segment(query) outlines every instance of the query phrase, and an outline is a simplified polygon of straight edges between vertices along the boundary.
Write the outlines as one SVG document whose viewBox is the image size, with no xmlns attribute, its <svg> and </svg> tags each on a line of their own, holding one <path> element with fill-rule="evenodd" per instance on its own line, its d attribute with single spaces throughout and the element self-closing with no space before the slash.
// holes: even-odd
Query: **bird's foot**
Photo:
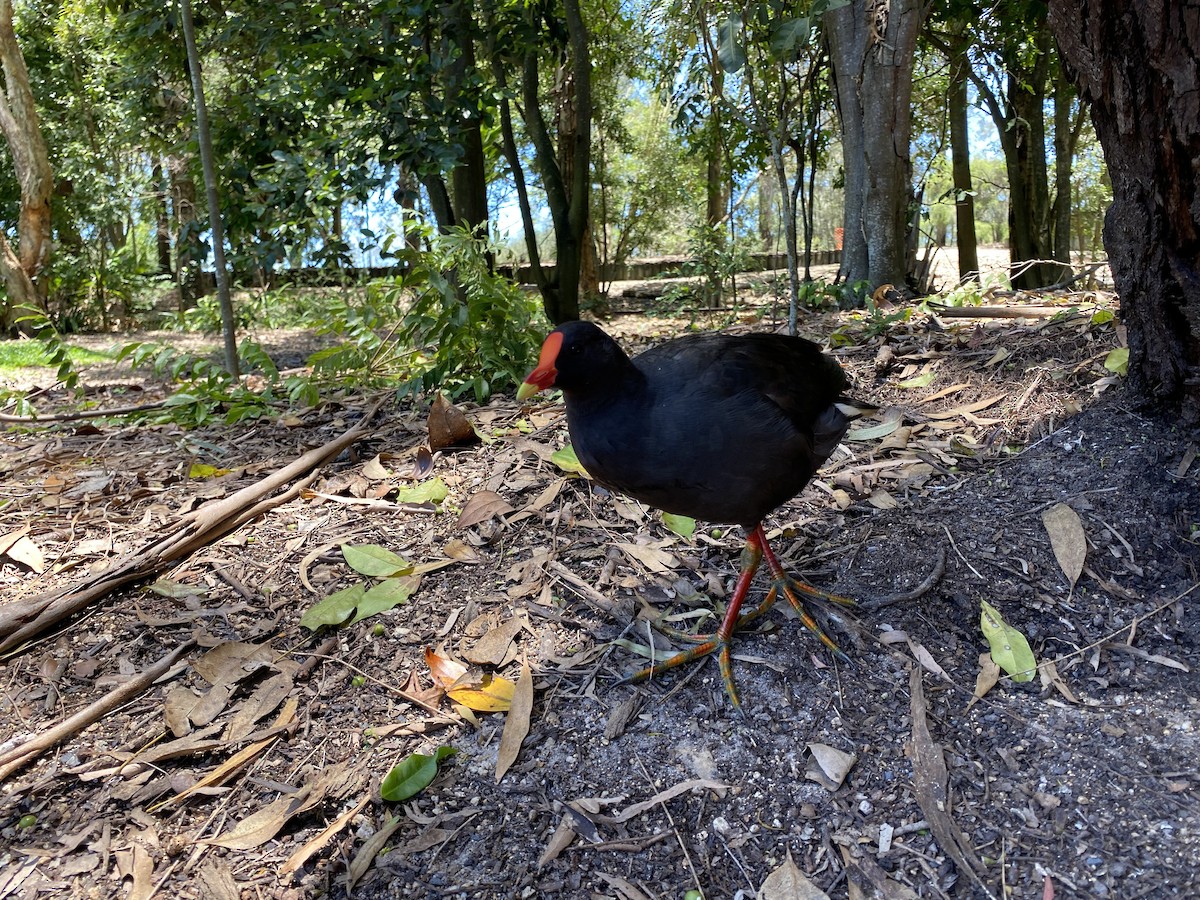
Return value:
<svg viewBox="0 0 1200 900">
<path fill-rule="evenodd" d="M 781 593 L 799 617 L 802 624 L 808 629 L 841 661 L 851 665 L 851 660 L 827 634 L 800 598 L 801 594 L 811 596 L 843 606 L 857 606 L 856 601 L 842 596 L 826 592 L 786 575 L 777 576 L 765 601 L 754 613 L 759 614 L 765 613 Z"/>
<path fill-rule="evenodd" d="M 775 604 L 776 590 L 773 586 L 761 605 L 748 612 L 739 616 L 728 634 L 723 634 L 725 622 L 716 632 L 708 634 L 695 634 L 682 631 L 655 621 L 653 628 L 671 638 L 694 644 L 692 648 L 675 654 L 660 662 L 655 663 L 617 681 L 616 686 L 641 683 L 651 679 L 670 669 L 677 668 L 716 653 L 726 693 L 735 707 L 740 707 L 740 700 L 733 682 L 731 656 L 733 634 L 744 630 L 768 611 Z"/>
<path fill-rule="evenodd" d="M 695 646 L 644 668 L 619 680 L 616 685 L 638 684 L 647 681 L 667 671 L 701 659 L 716 653 L 726 693 L 735 707 L 740 707 L 740 701 L 732 677 L 731 651 L 732 645 L 731 635 L 722 635 L 719 631 L 708 635 L 679 635 L 682 639 L 696 642 Z"/>
</svg>

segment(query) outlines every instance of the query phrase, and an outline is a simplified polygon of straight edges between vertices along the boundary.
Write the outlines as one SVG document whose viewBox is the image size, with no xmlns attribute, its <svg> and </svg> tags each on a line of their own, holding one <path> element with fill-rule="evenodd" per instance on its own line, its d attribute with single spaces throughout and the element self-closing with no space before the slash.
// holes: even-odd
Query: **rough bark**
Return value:
<svg viewBox="0 0 1200 900">
<path fill-rule="evenodd" d="M 1190 425 L 1200 421 L 1200 99 L 1200 7 L 1161 0 L 1051 0 L 1050 21 L 1082 97 L 1091 102 L 1093 120 L 1112 179 L 1114 199 L 1105 219 L 1104 238 L 1128 331 L 1131 378 L 1150 401 L 1179 410 Z"/>
<path fill-rule="evenodd" d="M 578 0 L 564 0 L 563 6 L 568 42 L 569 66 L 574 85 L 577 126 L 570 138 L 574 170 L 568 182 L 558 162 L 558 152 L 541 112 L 539 63 L 542 53 L 541 48 L 530 48 L 525 55 L 522 74 L 523 113 L 555 231 L 556 263 L 554 277 L 539 278 L 546 315 L 554 324 L 578 318 L 581 269 L 590 208 L 590 150 L 592 109 L 591 70 L 588 32 L 582 18 Z"/>
<path fill-rule="evenodd" d="M 13 28 L 13 0 L 0 0 L 0 66 L 4 81 L 0 96 L 0 127 L 9 148 L 21 194 L 16 248 L 0 233 L 0 273 L 4 280 L 7 295 L 3 318 L 4 328 L 11 328 L 15 317 L 14 307 L 21 305 L 45 309 L 45 292 L 39 278 L 49 260 L 51 249 L 51 199 L 53 192 L 53 177 L 25 62 Z"/>
<path fill-rule="evenodd" d="M 167 157 L 167 166 L 175 225 L 176 277 L 179 291 L 181 311 L 193 306 L 202 293 L 200 262 L 202 254 L 197 226 L 197 188 L 190 169 L 189 160 L 181 156 Z"/>
<path fill-rule="evenodd" d="M 873 288 L 885 283 L 906 283 L 906 244 L 911 194 L 911 107 L 912 79 L 916 41 L 927 6 L 919 0 L 879 0 L 868 5 L 852 4 L 824 14 L 842 132 L 846 195 L 842 273 L 849 282 L 864 280 Z"/>
<path fill-rule="evenodd" d="M 970 150 L 969 145 L 967 71 L 970 67 L 965 39 L 954 50 L 950 61 L 948 111 L 956 217 L 956 240 L 958 252 L 960 281 L 979 280 L 979 273 L 973 183 L 970 168 Z"/>
</svg>

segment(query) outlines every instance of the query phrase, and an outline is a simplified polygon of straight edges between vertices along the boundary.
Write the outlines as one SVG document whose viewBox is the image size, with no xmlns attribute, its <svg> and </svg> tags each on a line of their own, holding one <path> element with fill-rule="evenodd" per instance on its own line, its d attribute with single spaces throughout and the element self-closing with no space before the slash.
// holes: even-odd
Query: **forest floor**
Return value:
<svg viewBox="0 0 1200 900">
<path fill-rule="evenodd" d="M 852 664 L 838 662 L 781 607 L 758 633 L 738 634 L 734 667 L 745 714 L 732 709 L 711 659 L 636 688 L 612 683 L 643 664 L 651 619 L 669 613 L 678 627 L 708 629 L 736 573 L 742 534 L 708 522 L 688 540 L 664 528 L 658 513 L 593 487 L 551 460 L 568 441 L 561 405 L 546 400 L 522 409 L 509 395 L 461 408 L 485 442 L 428 454 L 427 408 L 390 400 L 367 422 L 372 399 L 350 397 L 298 415 L 191 431 L 110 421 L 53 424 L 0 434 L 0 642 L 56 592 L 83 598 L 75 614 L 0 656 L 0 897 L 338 898 L 539 897 L 561 898 L 806 897 L 803 878 L 832 897 L 1195 897 L 1200 890 L 1200 595 L 1198 434 L 1139 409 L 1104 363 L 1123 340 L 1108 293 L 990 298 L 990 304 L 1059 304 L 1060 315 L 964 318 L 918 312 L 892 323 L 835 311 L 805 316 L 801 331 L 820 340 L 839 332 L 833 351 L 880 414 L 863 422 L 812 484 L 767 523 L 784 563 L 813 584 L 864 603 L 827 621 Z M 339 629 L 312 634 L 299 619 L 332 592 L 369 581 L 349 567 L 341 548 L 383 547 L 423 569 L 403 582 L 408 602 Z M 237 524 L 245 489 L 362 423 L 366 429 L 298 491 Z M 1040 667 L 1030 682 L 1003 676 L 984 694 L 983 601 L 1030 642 Z M 145 563 L 170 536 L 215 520 L 217 528 L 165 571 L 89 603 L 80 588 Z M 454 747 L 426 789 L 401 803 L 381 799 L 380 780 L 403 759 Z M 605 324 L 632 350 L 669 336 L 689 323 L 625 314 Z M 124 372 L 90 395 L 104 406 L 162 398 L 171 389 Z M 113 708 L 26 758 L 18 747 L 107 696 Z M 519 683 L 511 712 L 470 712 L 483 690 L 504 693 L 484 672 Z M 762 313 L 748 306 L 699 326 L 763 329 Z M 469 665 L 452 698 L 434 684 L 453 658 Z M 448 493 L 436 503 L 396 494 L 436 479 Z M 143 687 L 137 677 L 165 658 L 163 676 Z"/>
</svg>

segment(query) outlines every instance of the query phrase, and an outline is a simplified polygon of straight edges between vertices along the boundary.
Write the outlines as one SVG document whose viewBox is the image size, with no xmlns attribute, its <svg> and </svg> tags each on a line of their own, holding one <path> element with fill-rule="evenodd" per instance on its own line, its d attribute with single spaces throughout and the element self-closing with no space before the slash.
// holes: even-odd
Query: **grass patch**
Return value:
<svg viewBox="0 0 1200 900">
<path fill-rule="evenodd" d="M 47 368 L 55 366 L 41 342 L 34 340 L 8 340 L 0 342 L 0 372 L 28 368 Z M 68 347 L 68 354 L 71 361 L 75 366 L 108 361 L 112 361 L 116 353 L 110 351 L 100 352 L 78 347 Z"/>
</svg>

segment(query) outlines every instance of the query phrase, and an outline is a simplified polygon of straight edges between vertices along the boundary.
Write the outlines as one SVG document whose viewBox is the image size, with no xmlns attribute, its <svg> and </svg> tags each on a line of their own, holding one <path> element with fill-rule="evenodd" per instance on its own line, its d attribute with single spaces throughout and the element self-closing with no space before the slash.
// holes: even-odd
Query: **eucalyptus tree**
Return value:
<svg viewBox="0 0 1200 900">
<path fill-rule="evenodd" d="M 993 4 L 952 2 L 949 33 L 936 32 L 931 37 L 952 59 L 967 51 L 972 64 L 964 70 L 995 125 L 1007 167 L 1010 195 L 1009 245 L 1014 284 L 1029 288 L 1052 285 L 1070 276 L 1070 169 L 1083 121 L 1083 109 L 1067 83 L 1061 78 L 1061 68 L 1047 21 L 1045 0 L 1003 0 Z M 1054 175 L 1052 180 L 1047 143 L 1053 147 Z M 964 21 L 970 24 L 964 33 L 957 28 Z M 1048 122 L 1046 108 L 1054 109 Z"/>
<path fill-rule="evenodd" d="M 503 150 L 515 184 L 529 258 L 547 317 L 556 323 L 578 318 L 580 307 L 580 278 L 585 259 L 585 244 L 590 241 L 592 98 L 591 38 L 578 0 L 561 0 L 561 4 L 530 4 L 501 0 L 489 11 L 491 26 L 487 50 L 500 99 L 499 108 Z M 556 256 L 553 272 L 543 265 L 533 220 L 533 211 L 515 123 L 514 110 L 524 126 L 524 133 L 532 148 L 533 166 L 541 185 L 553 225 Z M 551 88 L 547 91 L 545 65 L 551 66 Z"/>
<path fill-rule="evenodd" d="M 19 188 L 19 211 L 17 216 L 16 247 L 0 230 L 0 275 L 4 280 L 6 300 L 2 318 L 4 329 L 11 329 L 19 317 L 18 308 L 24 306 L 35 311 L 44 309 L 46 290 L 42 278 L 51 254 L 51 197 L 54 185 L 48 150 L 41 129 L 37 106 L 30 85 L 29 73 L 15 33 L 13 0 L 0 0 L 0 63 L 4 70 L 3 87 L 0 91 L 0 128 L 8 147 Z"/>
<path fill-rule="evenodd" d="M 1131 376 L 1148 399 L 1182 414 L 1183 422 L 1193 426 L 1200 420 L 1200 201 L 1200 46 L 1200 7 L 1164 0 L 1051 0 L 1050 19 L 1058 44 L 1084 97 L 1090 102 L 1092 118 L 1111 174 L 1114 199 L 1105 219 L 1104 238 L 1128 331 Z"/>
<path fill-rule="evenodd" d="M 822 110 L 825 97 L 822 88 L 828 64 L 825 48 L 813 30 L 821 15 L 838 3 L 818 0 L 802 12 L 792 4 L 771 1 L 734 7 L 720 28 L 720 60 L 726 71 L 740 80 L 741 96 L 723 98 L 727 118 L 739 120 L 750 137 L 750 153 L 768 157 L 782 209 L 789 284 L 789 328 L 795 333 L 800 290 L 797 220 L 798 205 L 804 210 L 806 279 L 811 258 L 813 195 L 816 169 L 823 147 Z M 788 172 L 787 158 L 790 150 L 793 173 Z"/>
<path fill-rule="evenodd" d="M 885 283 L 904 285 L 907 273 L 906 237 L 910 219 L 912 198 L 910 141 L 912 132 L 912 81 L 917 38 L 928 8 L 926 0 L 878 0 L 830 8 L 823 16 L 823 26 L 828 43 L 841 130 L 845 194 L 844 229 L 841 275 L 851 282 L 866 281 L 873 288 Z"/>
</svg>

